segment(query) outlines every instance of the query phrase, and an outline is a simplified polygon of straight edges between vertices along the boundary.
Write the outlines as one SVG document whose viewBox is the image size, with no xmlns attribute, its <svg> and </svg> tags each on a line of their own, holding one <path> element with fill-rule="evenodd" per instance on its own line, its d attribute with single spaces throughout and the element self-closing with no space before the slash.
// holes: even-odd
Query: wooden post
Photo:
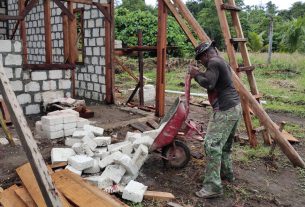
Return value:
<svg viewBox="0 0 305 207">
<path fill-rule="evenodd" d="M 77 37 L 76 39 L 77 33 L 76 23 L 76 19 L 75 17 L 72 21 L 71 19 L 68 20 L 69 24 L 69 63 L 71 64 L 75 64 L 76 60 L 77 52 Z M 71 72 L 72 91 L 72 97 L 74 97 L 76 96 L 75 83 L 75 67 Z M 68 2 L 68 8 L 70 13 L 73 14 L 73 2 Z"/>
<path fill-rule="evenodd" d="M 44 14 L 45 38 L 45 62 L 48 63 L 52 63 L 52 48 L 51 31 L 51 15 L 50 4 L 50 0 L 44 0 Z"/>
<path fill-rule="evenodd" d="M 111 21 L 106 21 L 105 19 L 105 49 L 106 53 L 105 57 L 106 69 L 106 103 L 111 104 L 115 103 L 114 102 L 114 89 L 113 91 L 114 85 L 114 77 L 113 64 L 114 34 L 114 4 L 113 0 L 111 0 L 109 4 L 111 5 L 107 8 L 108 14 L 110 14 L 110 17 Z"/>
<path fill-rule="evenodd" d="M 69 55 L 70 57 L 69 52 L 70 47 L 69 44 L 69 27 L 68 16 L 64 14 L 63 15 L 63 35 L 64 51 L 64 63 L 68 63 L 67 62 L 69 59 Z"/>
<path fill-rule="evenodd" d="M 268 58 L 267 63 L 270 64 L 271 64 L 272 47 L 273 35 L 273 18 L 270 14 L 269 30 L 269 38 L 268 53 Z"/>
<path fill-rule="evenodd" d="M 158 0 L 158 25 L 157 46 L 157 64 L 156 85 L 156 101 L 155 99 L 156 105 L 156 116 L 160 117 L 164 116 L 165 98 L 165 78 L 166 56 L 166 37 L 167 15 L 167 9 L 163 1 L 164 0 Z"/>
<path fill-rule="evenodd" d="M 41 154 L 31 131 L 24 116 L 23 112 L 18 102 L 15 94 L 13 90 L 7 77 L 2 64 L 0 64 L 0 91 L 4 101 L 8 109 L 13 123 L 21 142 L 28 159 L 30 163 L 42 194 L 46 203 L 48 207 L 61 207 L 62 205 L 59 199 L 57 190 L 53 184 L 46 165 Z"/>
<path fill-rule="evenodd" d="M 27 56 L 27 48 L 26 31 L 26 25 L 25 20 L 20 20 L 20 36 L 22 43 L 22 52 L 23 64 L 27 64 L 28 63 Z M 19 14 L 20 16 L 23 12 L 25 8 L 25 0 L 19 0 Z"/>
<path fill-rule="evenodd" d="M 142 106 L 144 105 L 144 93 L 143 89 L 144 85 L 143 74 L 144 76 L 143 71 L 144 64 L 143 61 L 143 53 L 142 51 L 138 51 L 138 56 L 139 72 L 139 86 L 140 84 L 139 93 L 139 105 Z M 143 42 L 142 37 L 143 37 L 142 32 L 141 30 L 138 30 L 138 46 L 143 46 Z"/>
</svg>

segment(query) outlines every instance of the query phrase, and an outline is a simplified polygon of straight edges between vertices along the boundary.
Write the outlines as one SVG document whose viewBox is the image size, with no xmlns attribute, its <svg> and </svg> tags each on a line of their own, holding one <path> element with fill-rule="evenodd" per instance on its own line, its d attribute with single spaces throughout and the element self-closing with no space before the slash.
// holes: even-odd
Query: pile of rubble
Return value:
<svg viewBox="0 0 305 207">
<path fill-rule="evenodd" d="M 162 126 L 155 130 L 148 131 L 143 133 L 138 133 L 128 132 L 124 141 L 111 144 L 111 137 L 107 136 L 103 136 L 104 132 L 103 128 L 92 126 L 88 120 L 79 117 L 78 112 L 71 110 L 63 110 L 49 113 L 47 116 L 43 116 L 36 124 L 36 129 L 38 133 L 50 139 L 65 137 L 65 145 L 72 148 L 53 148 L 51 152 L 52 164 L 68 161 L 67 169 L 79 175 L 83 175 L 84 178 L 101 189 L 108 189 L 115 185 L 123 187 L 123 198 L 135 202 L 141 202 L 147 187 L 140 183 L 134 181 L 138 175 L 140 169 L 144 163 L 148 156 L 149 147 L 162 129 Z"/>
</svg>

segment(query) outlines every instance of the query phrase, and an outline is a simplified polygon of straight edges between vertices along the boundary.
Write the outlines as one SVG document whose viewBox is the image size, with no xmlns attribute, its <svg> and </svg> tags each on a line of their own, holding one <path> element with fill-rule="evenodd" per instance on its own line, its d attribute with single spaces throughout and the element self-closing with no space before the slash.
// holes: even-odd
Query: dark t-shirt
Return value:
<svg viewBox="0 0 305 207">
<path fill-rule="evenodd" d="M 232 78 L 231 70 L 228 64 L 221 58 L 221 57 L 217 56 L 212 58 L 208 61 L 207 68 L 206 72 L 196 75 L 195 79 L 200 85 L 208 90 L 209 100 L 214 110 L 218 110 L 223 111 L 227 110 L 230 108 L 235 106 L 240 103 L 239 95 L 233 85 Z"/>
</svg>

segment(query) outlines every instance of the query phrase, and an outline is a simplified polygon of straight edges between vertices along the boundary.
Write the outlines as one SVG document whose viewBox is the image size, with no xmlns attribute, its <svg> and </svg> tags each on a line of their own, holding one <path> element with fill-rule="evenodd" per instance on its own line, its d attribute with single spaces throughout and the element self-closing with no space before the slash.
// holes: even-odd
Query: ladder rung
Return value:
<svg viewBox="0 0 305 207">
<path fill-rule="evenodd" d="M 226 10 L 235 11 L 239 12 L 237 11 L 241 11 L 241 9 L 239 7 L 235 6 L 225 3 L 221 5 L 221 9 Z"/>
<path fill-rule="evenodd" d="M 231 43 L 240 42 L 247 42 L 247 38 L 232 38 L 230 39 Z"/>
<path fill-rule="evenodd" d="M 242 72 L 253 71 L 255 68 L 255 66 L 246 66 L 242 67 L 238 67 L 237 70 L 238 72 Z"/>
</svg>

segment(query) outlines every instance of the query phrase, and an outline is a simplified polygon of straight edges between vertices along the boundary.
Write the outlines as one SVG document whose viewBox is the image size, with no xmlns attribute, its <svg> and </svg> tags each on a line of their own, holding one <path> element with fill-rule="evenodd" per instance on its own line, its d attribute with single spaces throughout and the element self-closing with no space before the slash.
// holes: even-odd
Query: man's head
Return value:
<svg viewBox="0 0 305 207">
<path fill-rule="evenodd" d="M 215 55 L 217 55 L 217 52 L 215 48 L 215 42 L 213 41 L 211 42 L 204 42 L 198 45 L 195 49 L 196 56 L 195 57 L 196 60 L 200 60 L 204 65 L 208 62 L 209 58 Z"/>
</svg>

